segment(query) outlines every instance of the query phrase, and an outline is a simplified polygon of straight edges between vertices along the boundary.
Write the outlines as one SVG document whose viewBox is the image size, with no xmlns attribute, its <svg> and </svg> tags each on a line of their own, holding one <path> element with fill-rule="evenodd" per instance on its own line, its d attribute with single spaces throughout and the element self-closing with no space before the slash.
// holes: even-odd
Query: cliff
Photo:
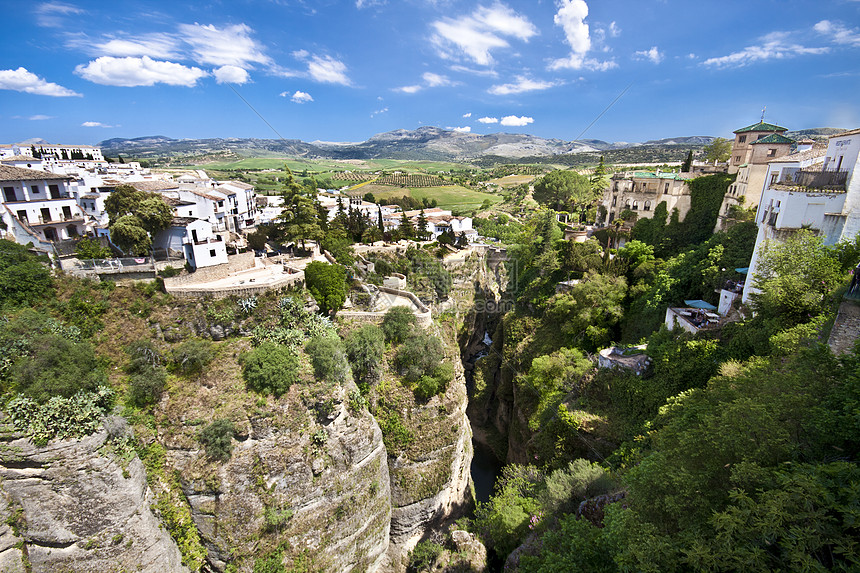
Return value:
<svg viewBox="0 0 860 573">
<path fill-rule="evenodd" d="M 102 573 L 106 571 L 126 570 L 152 573 L 187 572 L 176 544 L 150 509 L 154 501 L 153 491 L 148 487 L 143 463 L 134 455 L 129 456 L 115 450 L 106 429 L 83 439 L 58 441 L 40 448 L 21 436 L 7 433 L 3 436 L 0 484 L 0 570 L 12 572 L 45 572 L 66 571 Z"/>
</svg>

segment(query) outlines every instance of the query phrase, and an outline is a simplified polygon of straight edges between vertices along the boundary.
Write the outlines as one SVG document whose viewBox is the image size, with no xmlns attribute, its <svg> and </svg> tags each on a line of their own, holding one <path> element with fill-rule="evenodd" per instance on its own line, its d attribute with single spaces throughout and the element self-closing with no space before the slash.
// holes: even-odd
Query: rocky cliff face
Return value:
<svg viewBox="0 0 860 573">
<path fill-rule="evenodd" d="M 84 439 L 59 441 L 40 448 L 34 446 L 30 440 L 11 434 L 5 434 L 0 465 L 0 519 L 0 571 L 41 572 L 73 571 L 82 573 L 124 570 L 150 572 L 186 572 L 178 548 L 151 510 L 153 495 L 147 484 L 145 469 L 138 458 L 117 455 L 108 441 L 108 432 L 103 430 Z"/>
</svg>

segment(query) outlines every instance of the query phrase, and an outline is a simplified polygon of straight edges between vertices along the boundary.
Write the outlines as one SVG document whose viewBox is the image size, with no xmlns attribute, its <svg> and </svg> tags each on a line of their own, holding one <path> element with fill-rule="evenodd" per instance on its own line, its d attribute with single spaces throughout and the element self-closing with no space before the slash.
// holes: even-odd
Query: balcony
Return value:
<svg viewBox="0 0 860 573">
<path fill-rule="evenodd" d="M 845 191 L 848 174 L 848 170 L 823 170 L 799 169 L 795 174 L 793 183 L 801 187 L 816 189 L 835 191 Z"/>
<path fill-rule="evenodd" d="M 81 216 L 64 216 L 60 218 L 51 219 L 47 219 L 41 216 L 39 216 L 36 220 L 32 221 L 26 220 L 28 224 L 34 227 L 38 226 L 55 225 L 65 223 L 83 223 L 85 219 Z"/>
</svg>

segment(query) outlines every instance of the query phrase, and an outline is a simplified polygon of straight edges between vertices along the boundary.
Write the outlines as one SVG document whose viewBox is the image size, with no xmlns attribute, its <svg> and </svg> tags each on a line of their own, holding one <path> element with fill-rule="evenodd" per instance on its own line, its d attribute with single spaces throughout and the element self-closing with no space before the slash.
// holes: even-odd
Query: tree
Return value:
<svg viewBox="0 0 860 573">
<path fill-rule="evenodd" d="M 300 242 L 304 251 L 307 240 L 317 241 L 324 236 L 320 224 L 319 214 L 312 199 L 304 195 L 293 195 L 290 202 L 286 204 L 283 211 L 279 217 L 279 227 L 282 234 L 287 240 Z"/>
<path fill-rule="evenodd" d="M 198 438 L 205 448 L 207 456 L 212 459 L 220 461 L 226 461 L 230 459 L 233 447 L 232 439 L 235 432 L 235 428 L 232 422 L 226 419 L 217 419 L 205 427 L 200 433 Z"/>
<path fill-rule="evenodd" d="M 375 196 L 370 191 L 363 196 L 363 200 L 370 203 L 375 203 L 377 202 Z"/>
<path fill-rule="evenodd" d="M 338 336 L 332 334 L 316 335 L 307 342 L 305 349 L 310 358 L 317 379 L 343 384 L 349 373 L 349 365 L 343 343 Z"/>
<path fill-rule="evenodd" d="M 367 393 L 371 383 L 377 379 L 382 373 L 382 359 L 385 349 L 382 331 L 374 325 L 366 325 L 358 329 L 351 331 L 344 340 L 347 358 L 352 366 L 355 381 L 362 393 Z"/>
<path fill-rule="evenodd" d="M 321 314 L 328 316 L 332 311 L 336 312 L 345 302 L 348 289 L 346 282 L 346 270 L 343 266 L 314 261 L 309 264 L 305 270 L 306 285 L 319 306 Z"/>
<path fill-rule="evenodd" d="M 79 391 L 92 391 L 106 381 L 106 376 L 97 359 L 93 347 L 87 342 L 76 342 L 60 336 L 45 334 L 35 338 L 29 346 L 29 356 L 22 356 L 15 362 L 12 372 L 12 378 L 18 391 L 41 403 L 46 402 L 54 396 L 71 397 Z"/>
<path fill-rule="evenodd" d="M 101 245 L 101 243 L 96 240 L 88 238 L 84 238 L 76 244 L 77 257 L 83 259 L 103 259 L 110 258 L 112 254 L 110 249 Z"/>
<path fill-rule="evenodd" d="M 129 185 L 119 185 L 105 201 L 105 210 L 109 215 L 111 239 L 115 244 L 125 251 L 137 254 L 146 254 L 150 249 L 154 235 L 169 226 L 173 216 L 173 210 L 159 194 L 140 191 Z"/>
<path fill-rule="evenodd" d="M 723 162 L 728 160 L 731 154 L 732 142 L 724 138 L 718 137 L 708 144 L 703 147 L 704 159 L 708 162 Z"/>
<path fill-rule="evenodd" d="M 278 397 L 287 392 L 292 384 L 298 380 L 300 364 L 297 354 L 290 347 L 271 342 L 264 342 L 252 350 L 241 355 L 239 361 L 242 366 L 242 374 L 249 390 L 265 394 L 272 394 Z"/>
<path fill-rule="evenodd" d="M 404 238 L 409 239 L 415 239 L 415 229 L 411 222 L 404 211 L 402 214 L 400 226 L 398 228 L 399 235 Z"/>
<path fill-rule="evenodd" d="M 560 211 L 577 212 L 583 207 L 590 205 L 602 195 L 602 189 L 597 189 L 588 178 L 573 171 L 563 170 L 556 170 L 546 175 L 535 184 L 533 196 L 537 202 L 554 210 Z"/>
<path fill-rule="evenodd" d="M 590 179 L 591 184 L 594 189 L 599 190 L 602 194 L 605 184 L 605 179 L 607 172 L 603 155 L 601 155 L 598 165 L 595 168 Z"/>
<path fill-rule="evenodd" d="M 413 332 L 417 325 L 417 321 L 413 312 L 407 306 L 394 306 L 387 311 L 382 321 L 381 328 L 387 342 L 395 344 L 401 343 Z"/>
<path fill-rule="evenodd" d="M 426 240 L 428 236 L 428 222 L 425 214 L 423 209 L 421 209 L 418 219 L 417 228 L 417 237 L 422 240 Z"/>
<path fill-rule="evenodd" d="M 112 242 L 125 252 L 133 254 L 142 255 L 147 253 L 151 250 L 152 244 L 152 240 L 139 218 L 133 215 L 126 215 L 121 217 L 109 227 Z"/>
<path fill-rule="evenodd" d="M 680 169 L 681 172 L 690 172 L 692 167 L 692 163 L 693 159 L 692 150 L 690 150 L 687 156 Z"/>
<path fill-rule="evenodd" d="M 800 230 L 787 239 L 784 243 L 766 242 L 761 250 L 757 271 L 753 279 L 757 292 L 752 293 L 751 298 L 756 311 L 779 321 L 788 326 L 805 322 L 811 317 L 817 316 L 827 308 L 833 290 L 846 280 L 835 251 L 824 246 L 822 238 L 807 230 Z"/>
<path fill-rule="evenodd" d="M 0 239 L 0 306 L 9 305 L 29 305 L 49 294 L 53 283 L 51 273 L 45 264 L 48 260 L 46 256 L 38 256 L 30 253 L 26 247 L 4 239 Z"/>
</svg>

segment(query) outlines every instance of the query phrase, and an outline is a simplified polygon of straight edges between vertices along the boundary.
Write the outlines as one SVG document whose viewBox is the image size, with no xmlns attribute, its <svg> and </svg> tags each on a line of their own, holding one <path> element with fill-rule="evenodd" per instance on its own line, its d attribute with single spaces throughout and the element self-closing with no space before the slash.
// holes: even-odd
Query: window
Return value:
<svg viewBox="0 0 860 573">
<path fill-rule="evenodd" d="M 633 201 L 632 205 L 632 209 L 634 210 L 638 210 L 638 201 Z"/>
<path fill-rule="evenodd" d="M 628 198 L 625 203 L 625 207 L 629 209 L 631 208 L 631 199 Z"/>
<path fill-rule="evenodd" d="M 50 196 L 53 200 L 54 199 L 60 198 L 60 190 L 58 185 L 49 185 Z"/>
<path fill-rule="evenodd" d="M 738 137 L 738 143 L 745 143 L 746 141 L 746 135 L 742 135 Z"/>
<path fill-rule="evenodd" d="M 670 182 L 666 182 L 664 186 L 664 193 L 668 193 L 670 184 L 668 183 Z"/>
<path fill-rule="evenodd" d="M 650 211 L 651 207 L 651 202 L 649 201 L 645 201 L 643 209 L 645 211 Z"/>
<path fill-rule="evenodd" d="M 616 206 L 617 201 L 617 197 L 613 196 L 611 206 Z"/>
<path fill-rule="evenodd" d="M 777 151 L 776 148 L 769 148 L 767 152 L 767 156 L 769 157 L 773 157 L 775 156 Z"/>
<path fill-rule="evenodd" d="M 779 177 L 779 173 L 772 173 L 770 183 L 770 185 L 773 185 L 777 183 Z"/>
<path fill-rule="evenodd" d="M 215 258 L 216 256 L 216 250 L 214 249 L 210 249 L 210 256 L 211 258 Z"/>
<path fill-rule="evenodd" d="M 17 198 L 14 187 L 3 187 L 3 190 L 5 201 L 10 202 L 18 201 Z"/>
<path fill-rule="evenodd" d="M 34 194 L 39 194 L 40 192 L 39 186 L 37 185 L 31 185 L 31 192 Z"/>
<path fill-rule="evenodd" d="M 738 155 L 734 157 L 734 162 L 738 164 L 741 162 L 741 157 L 742 156 Z"/>
</svg>

